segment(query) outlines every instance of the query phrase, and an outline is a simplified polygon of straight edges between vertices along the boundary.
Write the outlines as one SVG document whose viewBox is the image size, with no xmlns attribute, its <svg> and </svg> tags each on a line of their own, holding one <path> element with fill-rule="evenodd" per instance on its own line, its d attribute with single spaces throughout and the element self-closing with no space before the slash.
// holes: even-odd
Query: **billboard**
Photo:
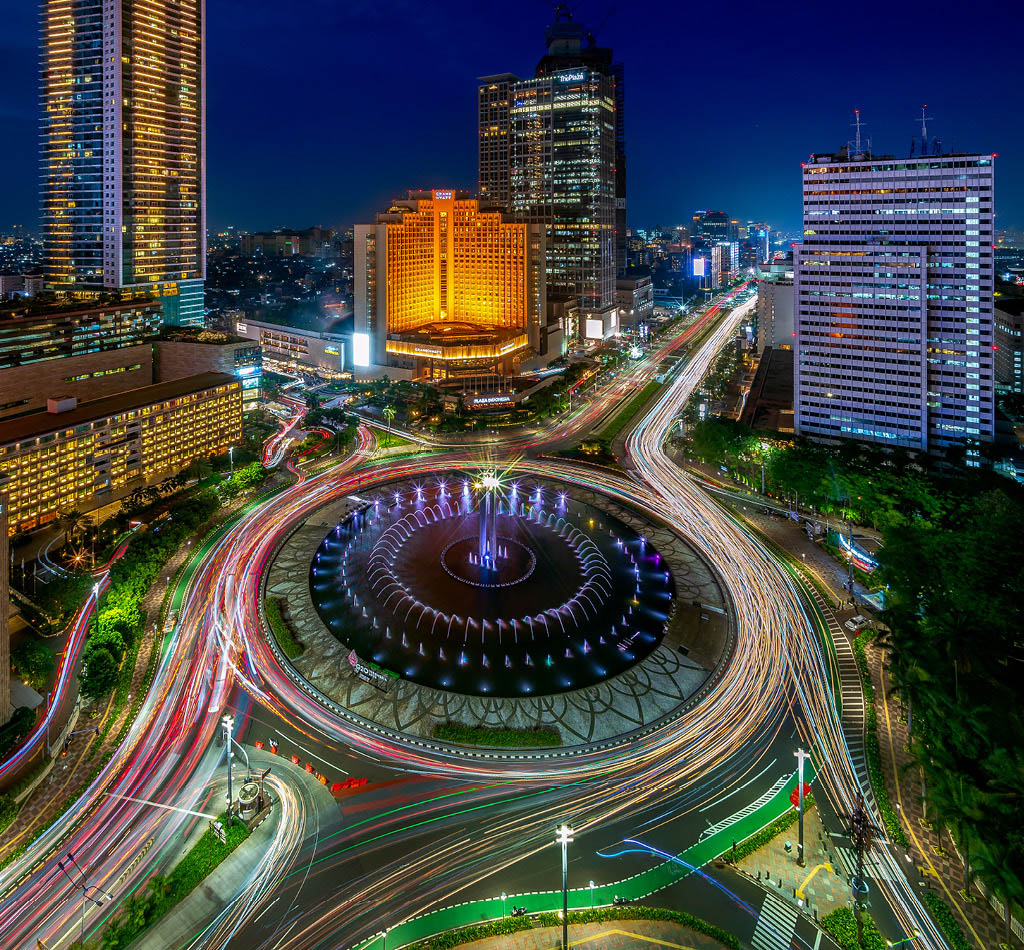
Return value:
<svg viewBox="0 0 1024 950">
<path fill-rule="evenodd" d="M 370 366 L 370 341 L 369 334 L 361 332 L 354 332 L 353 337 L 352 359 L 354 367 L 366 367 Z"/>
<path fill-rule="evenodd" d="M 604 338 L 604 325 L 602 319 L 587 318 L 585 321 L 585 338 L 600 340 Z"/>
<path fill-rule="evenodd" d="M 706 261 L 703 257 L 693 258 L 693 277 L 705 277 L 705 267 Z"/>
</svg>

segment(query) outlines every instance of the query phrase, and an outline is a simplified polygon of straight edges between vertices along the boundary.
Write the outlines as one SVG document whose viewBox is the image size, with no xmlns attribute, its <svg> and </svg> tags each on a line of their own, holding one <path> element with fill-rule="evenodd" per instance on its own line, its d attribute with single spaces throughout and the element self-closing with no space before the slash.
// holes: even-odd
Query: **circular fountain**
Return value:
<svg viewBox="0 0 1024 950">
<path fill-rule="evenodd" d="M 330 632 L 352 651 L 352 657 L 424 686 L 476 696 L 523 697 L 578 690 L 619 674 L 647 657 L 660 643 L 674 595 L 674 578 L 658 552 L 637 532 L 607 512 L 573 498 L 562 485 L 540 479 L 503 480 L 493 472 L 401 485 L 365 502 L 332 529 L 319 545 L 308 575 L 313 605 Z"/>
</svg>

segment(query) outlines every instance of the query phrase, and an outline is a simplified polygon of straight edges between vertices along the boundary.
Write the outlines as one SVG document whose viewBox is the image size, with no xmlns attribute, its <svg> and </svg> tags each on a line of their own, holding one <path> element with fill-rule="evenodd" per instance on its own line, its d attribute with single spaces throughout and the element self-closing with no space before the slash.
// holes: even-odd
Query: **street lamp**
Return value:
<svg viewBox="0 0 1024 950">
<path fill-rule="evenodd" d="M 227 775 L 227 822 L 230 826 L 232 815 L 231 811 L 232 793 L 232 751 L 231 747 L 232 743 L 232 738 L 233 718 L 230 714 L 226 714 L 222 719 L 222 723 L 226 753 Z"/>
<path fill-rule="evenodd" d="M 230 474 L 233 475 L 233 456 L 234 446 L 230 446 L 229 449 Z"/>
<path fill-rule="evenodd" d="M 798 759 L 798 816 L 799 820 L 798 833 L 798 849 L 797 864 L 802 867 L 805 865 L 804 852 L 804 764 L 809 755 L 804 749 L 798 748 L 794 753 Z"/>
<path fill-rule="evenodd" d="M 556 842 L 561 844 L 562 858 L 562 889 L 563 903 L 562 926 L 562 950 L 568 950 L 567 928 L 568 918 L 567 889 L 567 844 L 573 841 L 573 830 L 564 823 L 556 830 Z"/>
<path fill-rule="evenodd" d="M 502 920 L 506 919 L 505 918 L 505 903 L 507 896 L 504 891 L 500 894 L 502 902 Z"/>
<path fill-rule="evenodd" d="M 381 931 L 377 934 L 381 939 L 381 950 L 386 950 L 386 943 L 387 931 Z"/>
<path fill-rule="evenodd" d="M 595 908 L 594 907 L 594 891 L 595 883 L 592 879 L 589 883 L 590 892 L 591 900 L 591 909 Z"/>
</svg>

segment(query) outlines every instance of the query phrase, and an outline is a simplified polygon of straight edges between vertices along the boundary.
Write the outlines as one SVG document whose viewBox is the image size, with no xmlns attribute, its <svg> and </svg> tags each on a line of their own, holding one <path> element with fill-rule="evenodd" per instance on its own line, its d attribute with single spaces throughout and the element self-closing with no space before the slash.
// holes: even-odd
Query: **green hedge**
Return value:
<svg viewBox="0 0 1024 950">
<path fill-rule="evenodd" d="M 434 724 L 431 733 L 432 738 L 457 744 L 511 748 L 527 747 L 534 748 L 561 746 L 561 738 L 557 728 L 541 726 L 525 729 L 497 727 L 472 726 L 457 722 L 448 722 Z"/>
<path fill-rule="evenodd" d="M 863 913 L 863 942 L 858 945 L 856 920 L 853 910 L 849 907 L 840 907 L 826 914 L 821 920 L 822 927 L 831 934 L 844 950 L 887 950 L 887 944 L 868 913 Z"/>
<path fill-rule="evenodd" d="M 661 388 L 662 384 L 656 381 L 650 381 L 642 389 L 628 400 L 625 404 L 611 419 L 606 425 L 599 430 L 601 439 L 610 443 L 642 408 L 655 393 Z"/>
<path fill-rule="evenodd" d="M 909 842 L 889 799 L 882 763 L 877 724 L 877 715 L 874 704 L 875 692 L 871 679 L 866 652 L 866 646 L 876 633 L 872 630 L 862 632 L 853 639 L 853 649 L 861 675 L 866 709 L 866 724 L 865 747 L 869 776 L 886 830 L 892 841 L 903 847 L 909 847 Z"/>
<path fill-rule="evenodd" d="M 489 937 L 511 934 L 532 928 L 533 924 L 529 917 L 506 917 L 504 920 L 448 931 L 412 945 L 411 950 L 449 950 L 460 945 Z"/>
<path fill-rule="evenodd" d="M 738 843 L 734 856 L 732 847 L 719 856 L 726 860 L 740 860 L 754 853 L 769 843 L 778 835 L 788 829 L 798 821 L 798 810 L 794 807 L 773 821 L 768 825 L 742 841 Z M 804 800 L 805 812 L 815 805 L 813 795 L 807 795 Z"/>
<path fill-rule="evenodd" d="M 622 920 L 655 920 L 672 922 L 708 936 L 718 941 L 732 950 L 739 950 L 740 944 L 739 940 L 735 935 L 700 918 L 686 912 L 656 907 L 649 907 L 642 905 L 623 905 L 580 911 L 571 911 L 568 916 L 568 924 L 575 924 Z M 561 916 L 556 912 L 538 914 L 539 925 L 548 927 L 561 925 Z"/>
<path fill-rule="evenodd" d="M 952 912 L 944 900 L 935 891 L 927 890 L 923 896 L 924 903 L 942 932 L 954 950 L 971 950 L 971 945 L 954 917 Z"/>
<path fill-rule="evenodd" d="M 283 617 L 280 599 L 267 595 L 264 599 L 264 612 L 272 633 L 281 649 L 289 659 L 295 659 L 303 653 L 304 648 L 295 638 L 289 626 Z"/>
<path fill-rule="evenodd" d="M 226 843 L 221 843 L 211 828 L 207 828 L 198 841 L 166 877 L 154 876 L 150 882 L 150 892 L 141 896 L 132 896 L 125 901 L 119 914 L 112 918 L 102 938 L 102 950 L 119 950 L 126 947 L 141 934 L 155 924 L 202 882 L 210 873 L 248 837 L 250 831 L 238 821 L 228 826 L 227 817 L 224 813 L 219 819 L 225 824 Z"/>
</svg>

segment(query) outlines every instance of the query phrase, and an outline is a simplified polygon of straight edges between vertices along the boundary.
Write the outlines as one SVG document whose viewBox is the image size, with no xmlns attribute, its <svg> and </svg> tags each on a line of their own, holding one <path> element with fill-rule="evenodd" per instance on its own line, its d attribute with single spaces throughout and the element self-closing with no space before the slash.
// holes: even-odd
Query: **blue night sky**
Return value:
<svg viewBox="0 0 1024 950">
<path fill-rule="evenodd" d="M 1024 226 L 1024 126 L 1019 117 L 1024 64 L 1019 48 L 1020 7 L 1010 0 L 932 0 L 928 3 L 738 3 L 616 3 L 597 40 L 612 47 L 626 66 L 629 221 L 632 226 L 686 222 L 695 209 L 709 207 L 791 228 L 799 225 L 799 164 L 809 152 L 836 150 L 851 134 L 852 109 L 860 107 L 876 153 L 907 154 L 922 102 L 928 102 L 929 132 L 956 149 L 998 153 L 996 204 L 999 226 Z M 210 228 L 340 225 L 368 219 L 391 198 L 416 187 L 476 187 L 475 77 L 505 71 L 530 75 L 543 50 L 543 30 L 552 17 L 550 5 L 534 0 L 513 4 L 395 0 L 207 0 L 208 203 Z M 37 5 L 31 0 L 0 0 L 0 228 L 36 222 Z M 612 0 L 583 0 L 573 6 L 578 20 L 595 27 L 612 7 Z"/>
</svg>

